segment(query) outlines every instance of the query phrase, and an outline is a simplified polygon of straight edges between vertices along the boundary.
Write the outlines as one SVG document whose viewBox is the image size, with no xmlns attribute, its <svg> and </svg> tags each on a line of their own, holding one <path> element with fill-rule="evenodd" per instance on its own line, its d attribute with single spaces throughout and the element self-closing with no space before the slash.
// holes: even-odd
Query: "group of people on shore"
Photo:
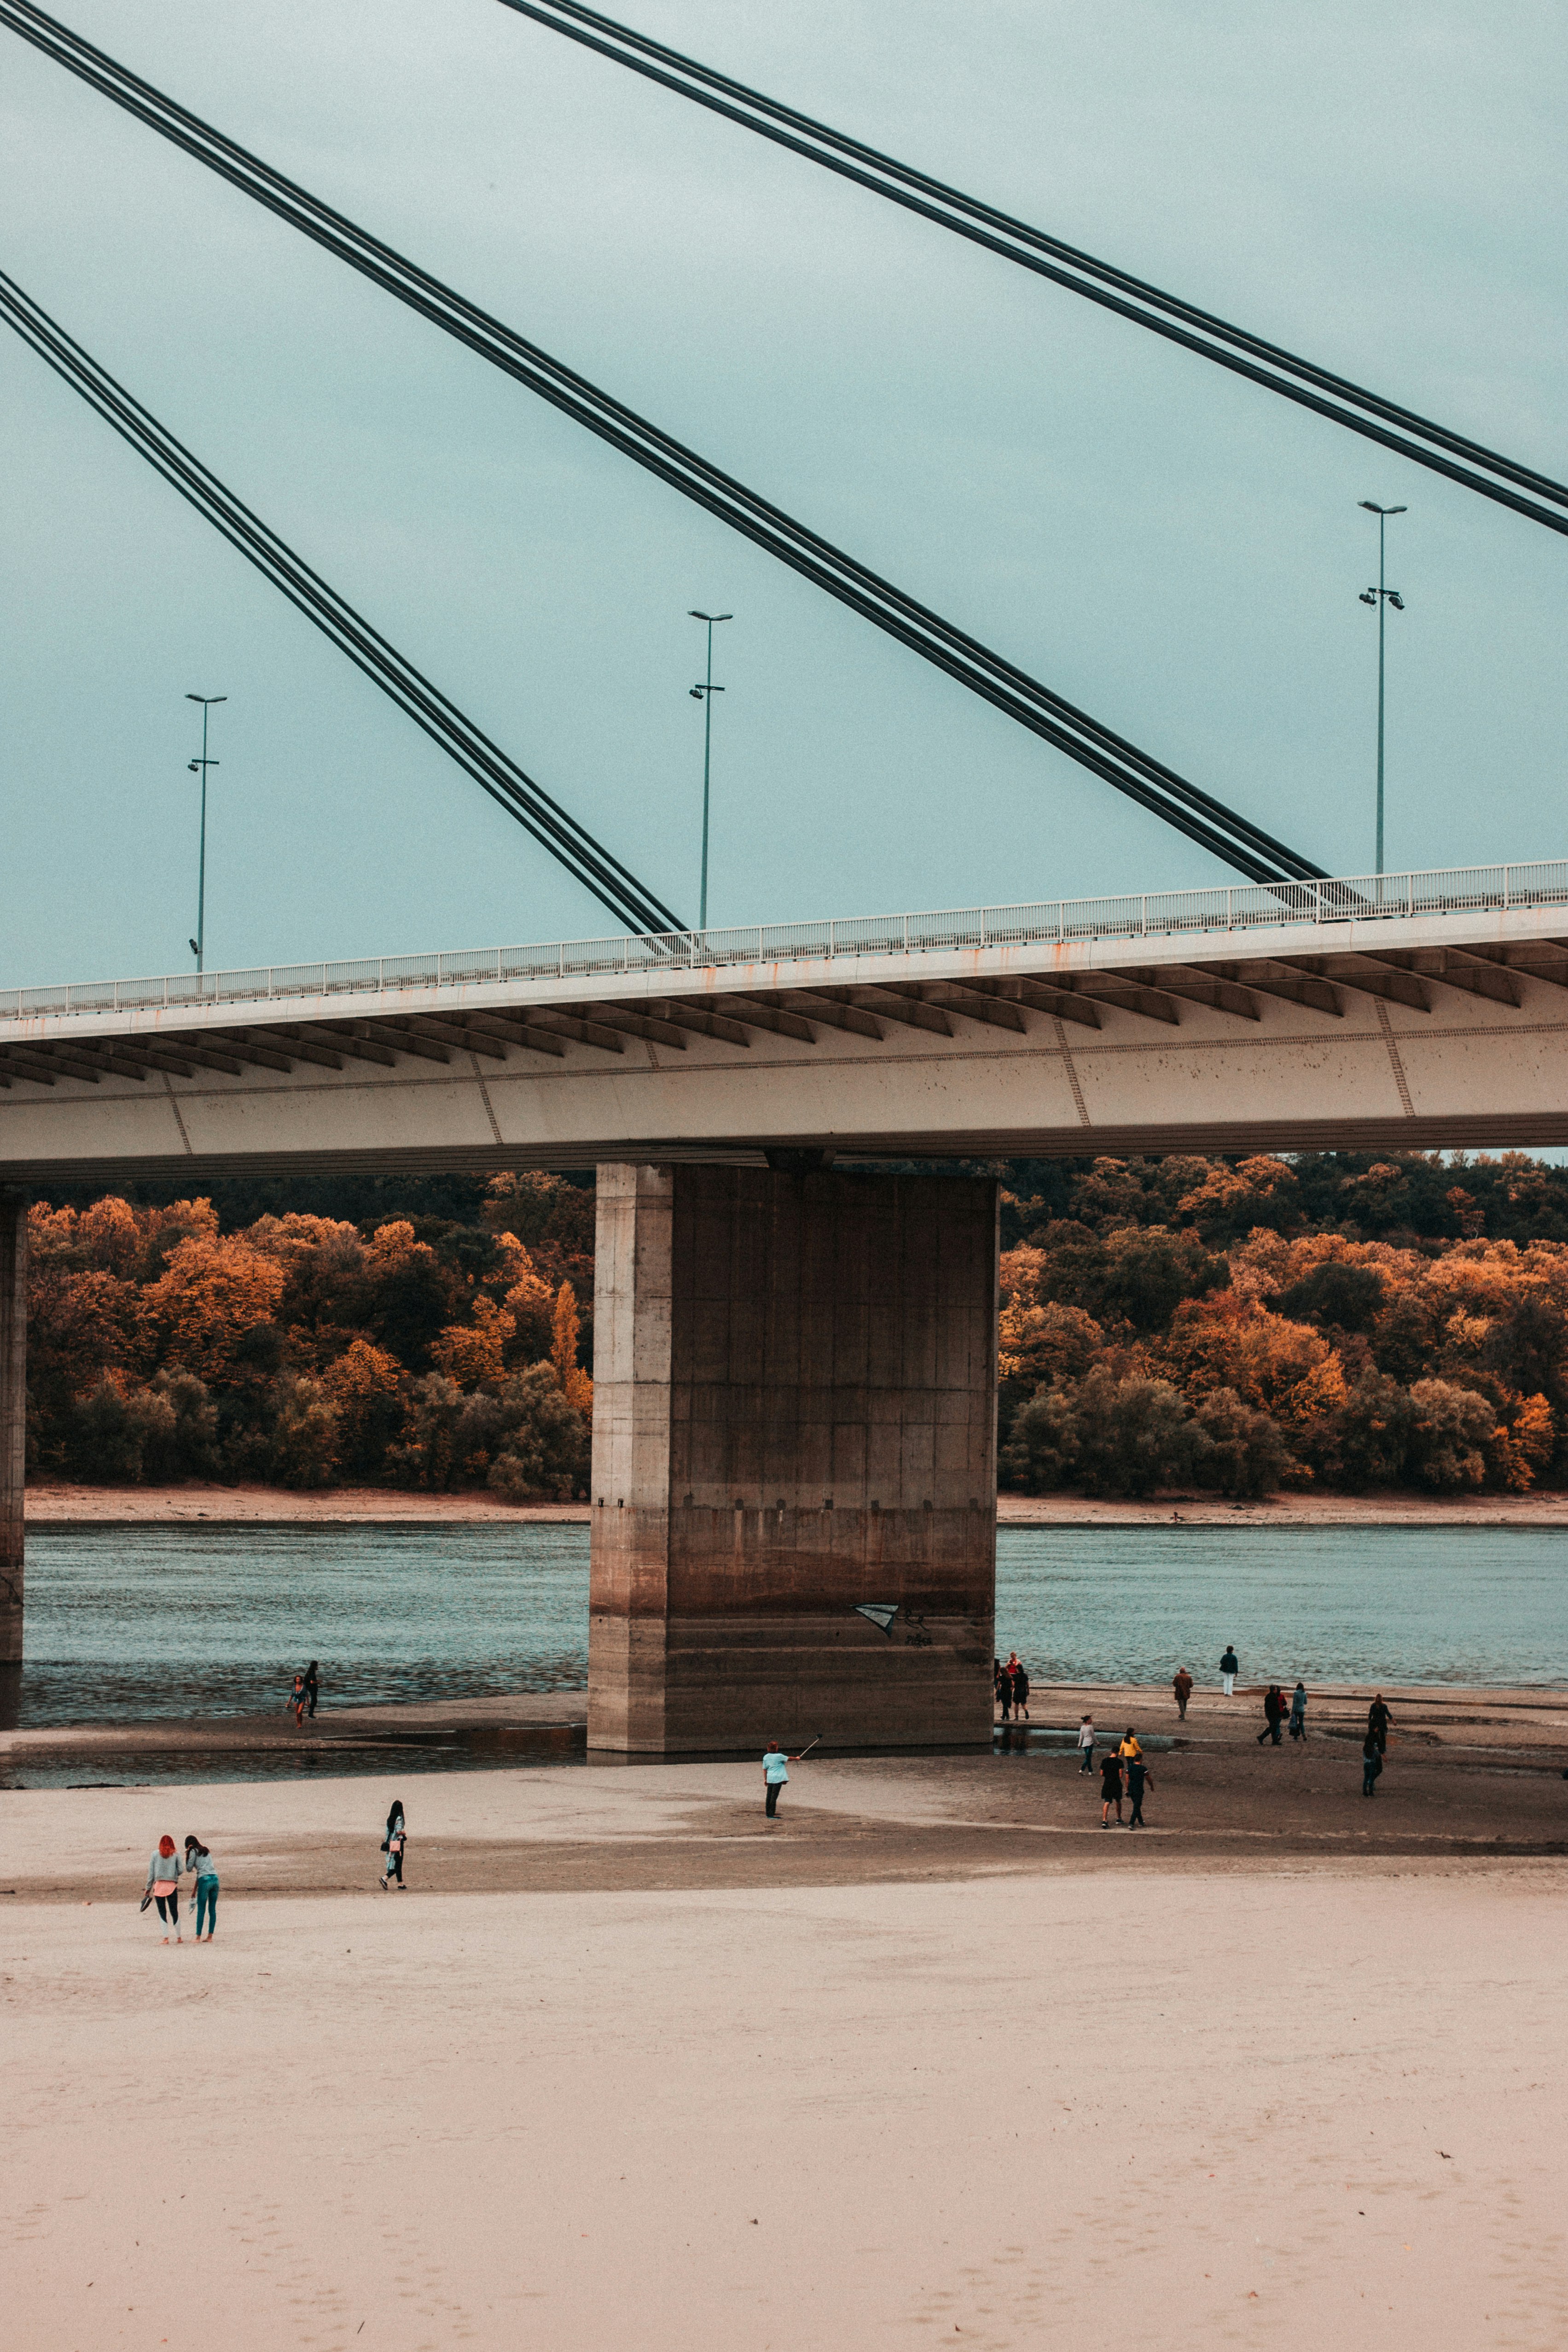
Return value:
<svg viewBox="0 0 1568 2352">
<path fill-rule="evenodd" d="M 164 1833 L 150 1857 L 146 1883 L 140 1907 L 143 1913 L 155 1902 L 160 1921 L 166 1927 L 163 1943 L 183 1945 L 180 1881 L 183 1875 L 194 1881 L 186 1909 L 195 1911 L 195 1942 L 213 1941 L 220 1885 L 216 1864 L 209 1848 L 193 1834 L 185 1837 L 183 1855 L 171 1834 Z M 380 1850 L 384 1859 L 378 1883 L 386 1891 L 395 1879 L 400 1891 L 406 1891 L 403 1870 L 407 1840 L 405 1809 L 400 1800 L 393 1799 Z"/>
<path fill-rule="evenodd" d="M 160 1920 L 166 1927 L 162 1942 L 182 1944 L 184 1939 L 181 1927 L 180 1880 L 183 1874 L 194 1880 L 193 1902 L 195 1915 L 195 1942 L 212 1942 L 220 1885 L 216 1865 L 209 1848 L 193 1834 L 185 1837 L 183 1855 L 176 1847 L 174 1838 L 165 1832 L 150 1857 L 145 1888 L 141 1904 L 142 1913 L 155 1901 Z"/>
<path fill-rule="evenodd" d="M 1145 1826 L 1142 1807 L 1145 1790 L 1153 1780 L 1134 1727 L 1128 1726 L 1121 1740 L 1100 1760 L 1102 1811 L 1101 1828 L 1109 1828 L 1113 1805 L 1117 1822 L 1122 1824 L 1123 1780 L 1131 1809 L 1127 1827 Z M 1091 1717 L 1082 1717 L 1078 1739 L 1081 1774 L 1092 1774 L 1095 1759 L 1096 1734 Z"/>
<path fill-rule="evenodd" d="M 1029 1677 L 1015 1649 L 1005 1663 L 999 1658 L 994 1658 L 994 1690 L 1003 1722 L 1029 1719 Z"/>
<path fill-rule="evenodd" d="M 320 1691 L 319 1662 L 313 1659 L 304 1671 L 295 1675 L 289 1696 L 285 1705 L 285 1713 L 292 1712 L 297 1727 L 301 1725 L 307 1713 L 311 1719 L 315 1718 Z"/>
</svg>

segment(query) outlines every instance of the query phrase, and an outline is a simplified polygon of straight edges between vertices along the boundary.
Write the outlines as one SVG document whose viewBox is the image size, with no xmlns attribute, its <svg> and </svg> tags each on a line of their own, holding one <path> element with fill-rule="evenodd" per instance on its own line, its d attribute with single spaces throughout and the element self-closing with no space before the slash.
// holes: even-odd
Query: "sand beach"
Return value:
<svg viewBox="0 0 1568 2352">
<path fill-rule="evenodd" d="M 1322 1698 L 1304 1748 L 1257 1748 L 1258 1694 L 1199 1694 L 1184 1727 L 1164 1691 L 1041 1692 L 1036 1716 L 1065 1729 L 1084 1708 L 1188 1743 L 1153 1751 L 1148 1832 L 1100 1831 L 1098 1794 L 1068 1753 L 813 1760 L 796 1768 L 776 1825 L 763 1822 L 754 1762 L 447 1773 L 407 1778 L 409 1892 L 381 1893 L 377 1843 L 392 1782 L 373 1778 L 16 1790 L 0 1801 L 9 2333 L 31 2352 L 140 2347 L 1029 2347 L 1132 2335 L 1188 2349 L 1306 2343 L 1556 2347 L 1568 2331 L 1563 2227 L 1568 1693 L 1394 1693 L 1394 1738 L 1377 1801 L 1360 1799 L 1357 1691 Z M 197 1830 L 223 1865 L 217 1940 L 169 1948 L 136 1905 L 153 1838 Z M 12 1766 L 47 1737 L 9 1735 Z"/>
</svg>

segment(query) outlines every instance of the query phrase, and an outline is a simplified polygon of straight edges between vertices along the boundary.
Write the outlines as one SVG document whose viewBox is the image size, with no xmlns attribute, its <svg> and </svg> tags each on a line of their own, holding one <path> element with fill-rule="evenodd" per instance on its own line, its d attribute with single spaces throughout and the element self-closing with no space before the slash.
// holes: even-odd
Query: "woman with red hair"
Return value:
<svg viewBox="0 0 1568 2352">
<path fill-rule="evenodd" d="M 174 1929 L 174 1942 L 184 1943 L 179 1929 L 178 1882 L 183 1865 L 172 1837 L 164 1833 L 150 1858 L 146 1888 L 142 1906 L 143 1911 L 155 1897 L 160 1919 Z M 167 1946 L 171 1938 L 166 1932 L 162 1941 Z"/>
</svg>

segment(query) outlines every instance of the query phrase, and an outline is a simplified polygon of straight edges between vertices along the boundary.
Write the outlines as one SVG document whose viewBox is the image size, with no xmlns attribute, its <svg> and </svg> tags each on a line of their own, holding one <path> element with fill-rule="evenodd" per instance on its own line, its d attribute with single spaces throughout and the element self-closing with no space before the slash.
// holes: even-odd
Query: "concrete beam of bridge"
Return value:
<svg viewBox="0 0 1568 2352">
<path fill-rule="evenodd" d="M 1467 877 L 1417 877 L 1425 890 L 1350 882 L 827 925 L 659 942 L 629 940 L 76 989 L 0 992 L 0 1180 L 185 1177 L 299 1167 L 447 1169 L 762 1160 L 770 1150 L 815 1149 L 858 1159 L 1549 1144 L 1568 1141 L 1568 866 L 1510 868 L 1497 905 Z"/>
</svg>

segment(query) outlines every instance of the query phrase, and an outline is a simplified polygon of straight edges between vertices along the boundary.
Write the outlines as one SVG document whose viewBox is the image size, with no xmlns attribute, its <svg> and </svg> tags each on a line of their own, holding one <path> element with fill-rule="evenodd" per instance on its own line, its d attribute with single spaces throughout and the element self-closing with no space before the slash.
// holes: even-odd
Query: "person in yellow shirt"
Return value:
<svg viewBox="0 0 1568 2352">
<path fill-rule="evenodd" d="M 1117 1752 L 1124 1762 L 1142 1759 L 1143 1752 L 1132 1727 L 1129 1727 Z"/>
</svg>

